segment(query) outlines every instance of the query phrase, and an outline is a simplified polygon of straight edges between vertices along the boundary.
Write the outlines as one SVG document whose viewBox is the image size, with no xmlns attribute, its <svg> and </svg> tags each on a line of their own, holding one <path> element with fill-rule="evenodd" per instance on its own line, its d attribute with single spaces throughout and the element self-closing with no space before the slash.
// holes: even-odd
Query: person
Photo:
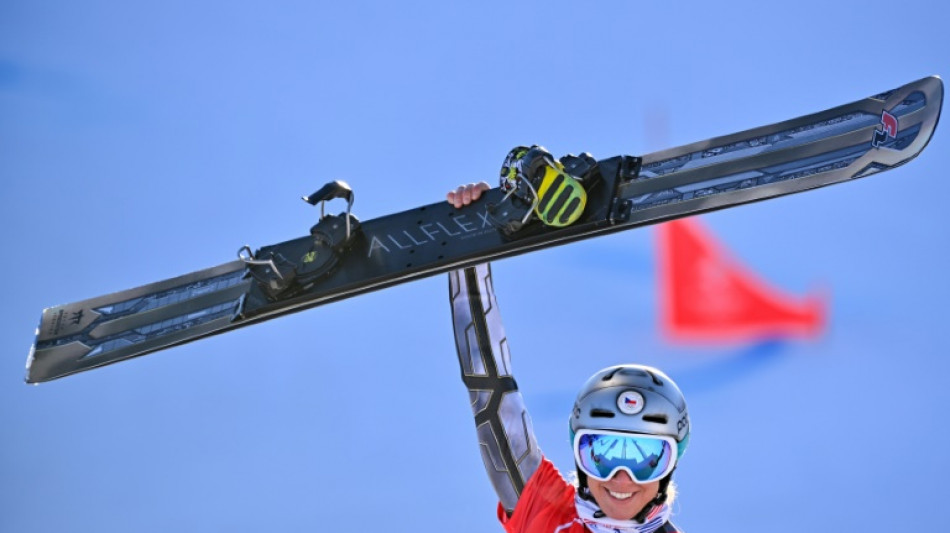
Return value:
<svg viewBox="0 0 950 533">
<path fill-rule="evenodd" d="M 670 520 L 674 490 L 672 475 L 689 442 L 690 423 L 685 399 L 677 385 L 660 370 L 642 365 L 625 364 L 606 368 L 594 374 L 581 388 L 570 415 L 569 429 L 576 467 L 577 486 L 567 482 L 539 448 L 525 404 L 512 373 L 510 352 L 493 289 L 490 265 L 484 264 L 449 273 L 449 287 L 453 327 L 463 383 L 468 388 L 483 462 L 499 499 L 498 518 L 508 533 L 677 533 L 677 529 Z M 459 208 L 477 201 L 489 186 L 485 182 L 461 186 L 447 194 L 448 202 Z"/>
</svg>

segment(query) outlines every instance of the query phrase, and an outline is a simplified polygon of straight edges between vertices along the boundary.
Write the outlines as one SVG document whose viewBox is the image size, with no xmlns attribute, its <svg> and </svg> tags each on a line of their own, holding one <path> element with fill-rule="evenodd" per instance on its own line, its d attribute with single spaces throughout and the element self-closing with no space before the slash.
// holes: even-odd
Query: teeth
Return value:
<svg viewBox="0 0 950 533">
<path fill-rule="evenodd" d="M 630 493 L 621 493 L 612 491 L 608 489 L 608 493 L 614 498 L 622 500 L 630 498 L 633 494 L 632 492 Z"/>
</svg>

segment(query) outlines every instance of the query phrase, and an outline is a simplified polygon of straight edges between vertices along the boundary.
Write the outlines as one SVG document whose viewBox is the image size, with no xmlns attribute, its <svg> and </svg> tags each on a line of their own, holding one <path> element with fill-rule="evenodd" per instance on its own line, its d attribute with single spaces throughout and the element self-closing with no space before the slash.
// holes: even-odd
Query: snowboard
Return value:
<svg viewBox="0 0 950 533">
<path fill-rule="evenodd" d="M 344 182 L 331 182 L 304 200 L 321 208 L 320 219 L 306 236 L 256 249 L 241 247 L 236 260 L 166 280 L 44 310 L 27 361 L 27 383 L 43 382 L 149 353 L 280 316 L 455 269 L 602 235 L 849 181 L 900 166 L 917 156 L 931 139 L 941 111 L 944 87 L 939 77 L 931 76 L 883 93 L 817 113 L 637 157 L 625 155 L 596 160 L 589 156 L 562 158 L 565 173 L 583 171 L 586 203 L 576 221 L 560 227 L 545 224 L 529 200 L 502 187 L 486 191 L 478 202 L 458 209 L 443 201 L 362 222 L 352 214 L 354 193 Z M 326 215 L 323 206 L 340 198 L 346 202 L 346 212 Z"/>
</svg>

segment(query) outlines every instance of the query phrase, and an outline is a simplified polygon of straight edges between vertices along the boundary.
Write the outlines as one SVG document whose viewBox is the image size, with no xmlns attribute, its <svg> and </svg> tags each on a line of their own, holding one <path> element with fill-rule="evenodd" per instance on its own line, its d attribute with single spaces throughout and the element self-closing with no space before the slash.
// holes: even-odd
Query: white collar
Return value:
<svg viewBox="0 0 950 533">
<path fill-rule="evenodd" d="M 672 508 L 666 503 L 653 509 L 641 523 L 631 520 L 617 520 L 603 516 L 595 518 L 595 514 L 603 514 L 595 503 L 582 498 L 578 493 L 575 497 L 575 505 L 580 522 L 593 533 L 653 533 L 669 520 L 672 514 Z"/>
</svg>

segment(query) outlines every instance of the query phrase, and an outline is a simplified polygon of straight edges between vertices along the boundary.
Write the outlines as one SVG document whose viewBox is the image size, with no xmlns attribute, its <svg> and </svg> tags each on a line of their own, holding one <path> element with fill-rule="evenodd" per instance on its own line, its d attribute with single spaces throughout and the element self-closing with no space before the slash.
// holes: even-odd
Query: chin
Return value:
<svg viewBox="0 0 950 533">
<path fill-rule="evenodd" d="M 614 509 L 609 512 L 602 507 L 601 509 L 607 517 L 612 519 L 619 520 L 632 520 L 642 509 L 642 507 L 633 507 L 629 510 L 623 509 Z"/>
</svg>

